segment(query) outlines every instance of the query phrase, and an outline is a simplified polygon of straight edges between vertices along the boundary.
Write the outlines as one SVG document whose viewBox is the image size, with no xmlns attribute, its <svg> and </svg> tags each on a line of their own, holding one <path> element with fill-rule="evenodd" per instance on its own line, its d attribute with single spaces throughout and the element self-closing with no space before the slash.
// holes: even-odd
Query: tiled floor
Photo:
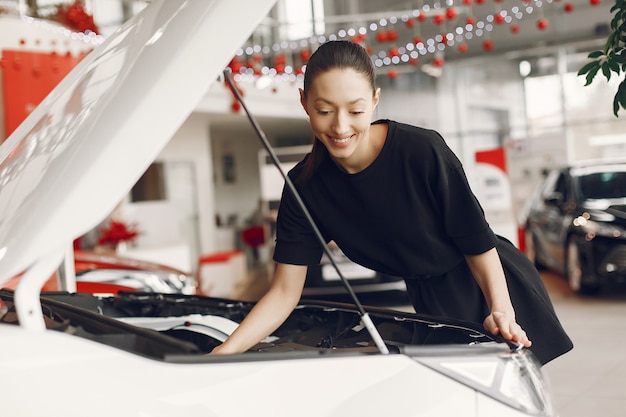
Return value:
<svg viewBox="0 0 626 417">
<path fill-rule="evenodd" d="M 622 417 L 626 415 L 626 286 L 616 286 L 605 290 L 596 297 L 582 297 L 572 294 L 563 279 L 553 274 L 544 273 L 543 276 L 560 319 L 575 345 L 572 351 L 548 364 L 544 368 L 550 379 L 557 409 L 561 417 L 581 417 L 585 416 Z"/>
<path fill-rule="evenodd" d="M 626 417 L 626 285 L 611 287 L 595 297 L 582 297 L 574 295 L 561 277 L 551 273 L 543 273 L 544 280 L 563 325 L 574 342 L 575 348 L 565 355 L 547 364 L 544 368 L 552 387 L 556 409 L 561 417 Z M 253 300 L 258 299 L 268 287 L 268 272 L 266 268 L 253 269 L 250 275 L 249 285 L 239 288 L 234 298 Z M 365 305 L 370 304 L 371 297 L 360 301 Z M 403 310 L 403 307 L 392 303 L 391 308 Z M 404 306 L 409 312 L 412 307 Z M 397 297 L 393 302 L 397 303 Z"/>
</svg>

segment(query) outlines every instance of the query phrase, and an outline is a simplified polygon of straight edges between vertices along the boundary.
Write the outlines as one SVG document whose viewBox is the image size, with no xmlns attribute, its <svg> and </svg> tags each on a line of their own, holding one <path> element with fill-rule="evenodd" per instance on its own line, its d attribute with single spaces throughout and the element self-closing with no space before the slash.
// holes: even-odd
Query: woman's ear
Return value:
<svg viewBox="0 0 626 417">
<path fill-rule="evenodd" d="M 374 110 L 377 106 L 378 105 L 381 91 L 380 87 L 378 88 L 377 88 L 374 94 L 373 101 L 373 108 Z"/>
<path fill-rule="evenodd" d="M 307 109 L 306 102 L 305 94 L 302 88 L 299 88 L 300 100 L 300 102 L 307 115 L 309 114 Z"/>
</svg>

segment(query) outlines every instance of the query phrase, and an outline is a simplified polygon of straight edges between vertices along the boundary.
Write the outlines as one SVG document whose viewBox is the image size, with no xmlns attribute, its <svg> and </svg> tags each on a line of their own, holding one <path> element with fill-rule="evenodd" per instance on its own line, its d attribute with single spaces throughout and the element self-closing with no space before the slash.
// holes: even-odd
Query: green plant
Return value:
<svg viewBox="0 0 626 417">
<path fill-rule="evenodd" d="M 624 78 L 619 85 L 613 101 L 613 113 L 617 118 L 620 108 L 626 110 L 626 4 L 626 0 L 615 0 L 615 5 L 610 9 L 611 13 L 615 13 L 610 24 L 612 31 L 608 37 L 602 49 L 591 52 L 588 56 L 592 61 L 584 65 L 578 72 L 579 76 L 586 75 L 586 82 L 585 86 L 590 85 L 600 70 L 608 82 L 614 72 L 618 77 L 623 73 L 625 74 Z"/>
</svg>

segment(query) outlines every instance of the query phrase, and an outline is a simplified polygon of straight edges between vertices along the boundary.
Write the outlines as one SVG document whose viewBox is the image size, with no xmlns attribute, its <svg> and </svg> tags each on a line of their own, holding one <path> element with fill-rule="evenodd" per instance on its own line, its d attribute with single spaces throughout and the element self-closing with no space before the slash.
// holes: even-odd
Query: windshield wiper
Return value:
<svg viewBox="0 0 626 417">
<path fill-rule="evenodd" d="M 387 355 L 389 351 L 382 338 L 367 312 L 366 312 L 348 281 L 342 273 L 322 235 L 290 178 L 282 167 L 265 134 L 256 120 L 247 107 L 238 89 L 235 85 L 230 75 L 230 70 L 226 69 L 223 73 L 226 80 L 229 85 L 232 92 L 243 108 L 255 131 L 272 160 L 273 164 L 277 167 L 287 186 L 294 196 L 303 213 L 310 224 L 315 234 L 317 239 L 322 246 L 326 255 L 345 287 L 358 310 L 363 325 L 367 329 L 380 352 Z"/>
</svg>

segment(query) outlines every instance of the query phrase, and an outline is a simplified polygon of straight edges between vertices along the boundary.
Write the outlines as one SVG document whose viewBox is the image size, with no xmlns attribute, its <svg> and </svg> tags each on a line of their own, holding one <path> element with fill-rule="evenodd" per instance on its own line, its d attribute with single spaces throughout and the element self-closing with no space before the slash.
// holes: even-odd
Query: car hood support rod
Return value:
<svg viewBox="0 0 626 417">
<path fill-rule="evenodd" d="M 232 92 L 241 105 L 244 110 L 256 133 L 284 180 L 286 185 L 292 193 L 306 218 L 310 224 L 318 240 L 345 287 L 358 310 L 362 323 L 368 331 L 381 353 L 388 355 L 389 351 L 382 338 L 367 312 L 366 312 L 348 281 L 340 270 L 327 244 L 315 222 L 290 178 L 282 167 L 278 158 L 270 144 L 264 132 L 256 120 L 247 107 L 237 87 L 234 83 L 230 75 L 230 69 L 224 70 L 224 76 Z"/>
</svg>

